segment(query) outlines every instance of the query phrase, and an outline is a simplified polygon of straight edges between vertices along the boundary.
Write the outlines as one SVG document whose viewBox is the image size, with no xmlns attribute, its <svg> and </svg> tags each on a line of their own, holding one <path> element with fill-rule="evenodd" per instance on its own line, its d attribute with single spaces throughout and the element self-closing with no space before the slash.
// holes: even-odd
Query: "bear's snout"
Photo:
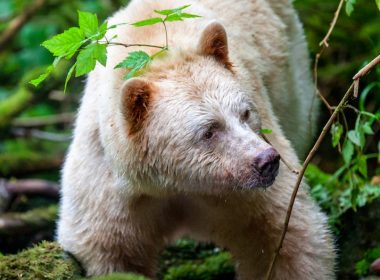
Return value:
<svg viewBox="0 0 380 280">
<path fill-rule="evenodd" d="M 278 153 L 275 149 L 271 147 L 259 153 L 257 157 L 255 159 L 253 165 L 256 170 L 260 175 L 262 183 L 263 183 L 263 187 L 266 187 L 272 184 L 274 180 L 278 173 L 280 159 L 280 155 Z"/>
</svg>

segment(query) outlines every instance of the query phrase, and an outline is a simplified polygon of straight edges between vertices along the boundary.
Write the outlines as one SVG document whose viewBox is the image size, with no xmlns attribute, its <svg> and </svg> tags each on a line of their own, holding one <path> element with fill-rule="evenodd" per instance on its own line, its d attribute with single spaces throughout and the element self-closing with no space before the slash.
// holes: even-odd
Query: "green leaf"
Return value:
<svg viewBox="0 0 380 280">
<path fill-rule="evenodd" d="M 68 82 L 71 78 L 74 71 L 76 67 L 77 63 L 73 63 L 75 64 L 73 65 L 72 66 L 69 70 L 65 80 L 64 89 L 64 93 L 66 93 L 66 90 Z"/>
<path fill-rule="evenodd" d="M 36 87 L 40 85 L 43 81 L 47 79 L 55 68 L 58 63 L 61 59 L 61 57 L 56 57 L 52 65 L 48 66 L 43 74 L 42 74 L 37 78 L 30 81 L 29 83 Z"/>
<path fill-rule="evenodd" d="M 179 21 L 183 21 L 183 18 L 178 14 L 174 14 L 167 16 L 168 17 L 164 20 L 170 22 Z"/>
<path fill-rule="evenodd" d="M 105 66 L 106 62 L 106 46 L 107 45 L 103 44 L 94 43 L 87 46 L 82 50 L 80 52 L 77 58 L 76 64 L 76 75 L 74 76 L 78 77 L 88 73 L 94 69 L 96 65 L 96 61 L 98 61 L 103 65 Z"/>
<path fill-rule="evenodd" d="M 130 69 L 130 71 L 125 78 L 128 79 L 134 77 L 137 73 L 137 72 L 141 70 L 151 61 L 151 57 L 146 53 L 143 51 L 137 51 L 133 52 L 130 52 L 125 60 L 114 67 L 117 68 L 125 68 Z"/>
<path fill-rule="evenodd" d="M 332 135 L 332 143 L 333 147 L 336 147 L 338 144 L 340 140 L 343 133 L 343 126 L 338 122 L 337 122 L 333 124 L 330 131 Z"/>
<path fill-rule="evenodd" d="M 81 46 L 84 42 L 85 37 L 83 31 L 77 27 L 73 27 L 55 36 L 50 39 L 43 42 L 42 45 L 47 49 L 55 56 L 59 57 L 60 56 L 70 59 Z"/>
<path fill-rule="evenodd" d="M 107 31 L 108 27 L 108 23 L 106 20 L 99 28 L 99 35 L 95 37 L 97 38 L 94 39 L 98 40 L 102 39 L 105 35 Z"/>
<path fill-rule="evenodd" d="M 354 5 L 356 4 L 356 0 L 346 0 L 345 11 L 346 9 L 346 13 L 349 17 L 351 15 L 354 10 Z"/>
<path fill-rule="evenodd" d="M 371 126 L 371 123 L 370 122 L 366 122 L 366 124 L 365 122 L 362 128 L 364 133 L 370 135 L 374 135 L 374 132 Z"/>
<path fill-rule="evenodd" d="M 163 21 L 162 19 L 157 17 L 158 18 L 151 18 L 140 21 L 133 23 L 131 24 L 134 25 L 136 27 L 140 27 L 149 25 L 153 25 L 157 23 L 161 23 Z"/>
<path fill-rule="evenodd" d="M 367 160 L 365 156 L 361 155 L 362 156 L 358 157 L 357 162 L 359 172 L 360 172 L 366 179 L 368 175 L 367 174 Z"/>
<path fill-rule="evenodd" d="M 359 132 L 354 130 L 350 130 L 347 135 L 348 135 L 348 139 L 353 143 L 356 145 L 361 147 L 362 146 L 360 134 Z"/>
<path fill-rule="evenodd" d="M 380 0 L 375 0 L 377 6 L 380 11 Z"/>
<path fill-rule="evenodd" d="M 167 15 L 165 16 L 177 13 L 191 6 L 192 5 L 183 5 L 185 6 L 178 7 L 178 8 L 162 10 L 155 10 L 155 12 L 161 15 Z"/>
<path fill-rule="evenodd" d="M 185 13 L 181 13 L 181 16 L 184 18 L 200 18 L 201 16 L 193 14 Z"/>
<path fill-rule="evenodd" d="M 342 152 L 342 156 L 345 163 L 345 164 L 349 164 L 351 161 L 354 151 L 354 147 L 351 141 L 346 140 L 343 145 Z"/>
<path fill-rule="evenodd" d="M 271 129 L 263 128 L 264 129 L 260 129 L 260 133 L 263 134 L 271 134 L 272 132 L 272 130 Z"/>
<path fill-rule="evenodd" d="M 97 34 L 98 32 L 98 19 L 96 14 L 94 14 L 87 12 L 78 11 L 79 21 L 79 26 L 82 31 L 83 31 L 84 35 L 88 38 Z"/>
</svg>

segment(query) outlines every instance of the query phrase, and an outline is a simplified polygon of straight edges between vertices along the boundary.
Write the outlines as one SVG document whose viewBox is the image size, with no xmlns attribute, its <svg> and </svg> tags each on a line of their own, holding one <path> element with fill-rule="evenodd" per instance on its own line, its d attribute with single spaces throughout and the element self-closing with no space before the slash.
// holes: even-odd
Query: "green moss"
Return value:
<svg viewBox="0 0 380 280">
<path fill-rule="evenodd" d="M 104 276 L 95 277 L 89 278 L 84 278 L 83 280 L 87 279 L 96 280 L 148 280 L 148 279 L 142 276 L 136 274 L 128 273 L 127 274 L 123 273 L 115 273 Z"/>
<path fill-rule="evenodd" d="M 187 262 L 181 265 L 174 267 L 170 268 L 166 274 L 163 279 L 166 280 L 200 280 L 198 279 L 207 280 L 231 280 L 235 278 L 234 268 L 232 264 L 230 254 L 226 252 L 223 252 L 213 256 L 206 258 L 204 262 L 200 263 L 194 262 Z"/>
<path fill-rule="evenodd" d="M 10 255 L 1 257 L 0 268 L 0 275 L 2 280 L 30 280 L 41 279 L 45 280 L 78 279 L 82 271 L 77 262 L 63 252 L 63 251 L 56 243 L 50 242 L 42 242 L 41 244 L 30 249 L 22 252 L 16 255 Z"/>
</svg>

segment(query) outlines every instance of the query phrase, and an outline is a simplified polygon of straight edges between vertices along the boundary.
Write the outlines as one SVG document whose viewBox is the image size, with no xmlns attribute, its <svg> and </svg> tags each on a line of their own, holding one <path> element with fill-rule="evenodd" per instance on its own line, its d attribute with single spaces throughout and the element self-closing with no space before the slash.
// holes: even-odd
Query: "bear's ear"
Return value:
<svg viewBox="0 0 380 280">
<path fill-rule="evenodd" d="M 129 80 L 123 85 L 122 90 L 122 112 L 124 116 L 127 123 L 128 130 L 128 134 L 131 136 L 137 133 L 142 128 L 147 117 L 151 106 L 152 98 L 154 91 L 153 85 L 149 82 L 140 78 L 134 78 Z"/>
<path fill-rule="evenodd" d="M 199 43 L 198 50 L 201 55 L 206 55 L 213 56 L 217 61 L 221 63 L 227 68 L 231 71 L 232 65 L 229 60 L 228 53 L 228 44 L 226 31 L 222 24 L 216 22 L 212 22 L 205 28 L 203 32 Z"/>
</svg>

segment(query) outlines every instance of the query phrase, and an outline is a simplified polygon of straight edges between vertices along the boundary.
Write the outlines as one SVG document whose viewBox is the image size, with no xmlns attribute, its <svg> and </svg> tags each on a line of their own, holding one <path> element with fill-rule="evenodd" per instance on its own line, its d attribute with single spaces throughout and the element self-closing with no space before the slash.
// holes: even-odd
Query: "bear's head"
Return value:
<svg viewBox="0 0 380 280">
<path fill-rule="evenodd" d="M 213 21 L 203 31 L 195 53 L 181 53 L 161 67 L 153 66 L 144 76 L 131 79 L 125 82 L 122 91 L 120 104 L 129 140 L 132 144 L 134 180 L 156 187 L 174 188 L 187 191 L 216 192 L 230 191 L 236 189 L 251 189 L 257 187 L 267 187 L 272 185 L 278 172 L 280 155 L 260 135 L 261 121 L 255 103 L 251 98 L 252 94 L 242 87 L 230 61 L 228 51 L 226 31 L 222 25 Z"/>
</svg>

